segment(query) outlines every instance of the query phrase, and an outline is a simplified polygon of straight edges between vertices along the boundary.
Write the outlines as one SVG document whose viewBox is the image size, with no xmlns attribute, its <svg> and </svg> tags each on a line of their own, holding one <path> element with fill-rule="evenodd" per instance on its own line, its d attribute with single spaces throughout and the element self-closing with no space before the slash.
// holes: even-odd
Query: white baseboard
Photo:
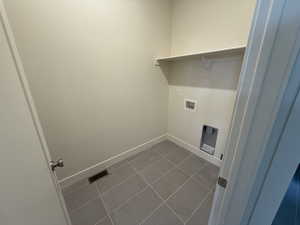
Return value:
<svg viewBox="0 0 300 225">
<path fill-rule="evenodd" d="M 59 181 L 59 183 L 63 188 L 71 185 L 83 179 L 85 179 L 107 168 L 112 165 L 117 163 L 138 153 L 148 149 L 152 147 L 152 146 L 161 142 L 167 139 L 167 134 L 164 134 L 164 135 L 157 137 L 146 142 L 142 144 L 128 150 L 118 155 L 112 157 L 104 161 L 98 163 L 90 167 L 76 173 Z"/>
<path fill-rule="evenodd" d="M 197 147 L 188 143 L 183 140 L 168 133 L 167 135 L 167 139 L 170 141 L 171 141 L 181 147 L 195 154 L 201 158 L 202 158 L 219 167 L 221 166 L 221 160 L 209 154 L 202 151 Z"/>
</svg>

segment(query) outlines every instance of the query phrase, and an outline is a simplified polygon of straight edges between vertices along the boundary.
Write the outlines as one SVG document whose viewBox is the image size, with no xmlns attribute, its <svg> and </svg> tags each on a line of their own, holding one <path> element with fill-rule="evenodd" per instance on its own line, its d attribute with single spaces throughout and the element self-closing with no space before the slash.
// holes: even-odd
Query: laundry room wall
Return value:
<svg viewBox="0 0 300 225">
<path fill-rule="evenodd" d="M 31 0 L 22 1 L 14 0 L 4 0 L 5 4 L 12 27 L 41 122 L 49 147 L 53 159 L 63 158 L 65 162 L 65 168 L 57 170 L 59 179 L 63 179 L 121 154 L 165 134 L 167 129 L 167 113 L 168 91 L 166 78 L 162 72 L 154 66 L 154 56 L 162 54 L 170 54 L 171 16 L 170 0 L 104 0 L 100 1 L 92 0 L 53 0 L 49 1 Z"/>
<path fill-rule="evenodd" d="M 168 123 L 168 132 L 172 139 L 186 147 L 197 152 L 203 157 L 219 165 L 220 163 L 219 159 L 224 150 L 229 129 L 236 96 L 236 90 L 241 69 L 243 57 L 243 52 L 240 54 L 226 54 L 206 58 L 196 57 L 182 59 L 171 63 L 168 72 L 169 88 Z M 227 1 L 219 0 L 174 0 L 172 6 L 172 36 L 171 55 L 175 56 L 180 55 L 219 50 L 246 46 L 251 24 L 253 12 L 255 8 L 256 0 L 247 0 L 241 1 L 231 0 Z M 211 156 L 199 151 L 203 125 L 209 125 L 219 129 L 215 155 Z M 197 110 L 194 112 L 184 110 L 184 99 L 197 100 Z"/>
</svg>

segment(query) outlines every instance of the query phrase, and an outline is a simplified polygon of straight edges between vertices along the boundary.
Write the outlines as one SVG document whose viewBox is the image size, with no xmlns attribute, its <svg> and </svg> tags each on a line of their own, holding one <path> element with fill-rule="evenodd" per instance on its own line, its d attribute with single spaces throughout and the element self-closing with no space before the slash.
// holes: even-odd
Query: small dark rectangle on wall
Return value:
<svg viewBox="0 0 300 225">
<path fill-rule="evenodd" d="M 97 174 L 92 176 L 93 177 L 88 178 L 90 184 L 91 183 L 92 183 L 100 179 L 105 176 L 109 175 L 108 171 L 106 170 L 102 171 L 101 172 Z"/>
<path fill-rule="evenodd" d="M 185 103 L 187 109 L 189 109 L 194 110 L 195 108 L 195 102 L 187 101 Z"/>
<path fill-rule="evenodd" d="M 191 112 L 195 112 L 197 108 L 197 102 L 196 100 L 184 99 L 184 109 Z"/>
<path fill-rule="evenodd" d="M 221 153 L 220 160 L 223 160 L 224 155 L 222 154 Z"/>
<path fill-rule="evenodd" d="M 202 130 L 202 134 L 200 146 L 200 149 L 208 153 L 209 154 L 214 155 L 215 151 L 216 144 L 217 140 L 218 133 L 218 129 L 207 125 L 204 125 Z"/>
</svg>

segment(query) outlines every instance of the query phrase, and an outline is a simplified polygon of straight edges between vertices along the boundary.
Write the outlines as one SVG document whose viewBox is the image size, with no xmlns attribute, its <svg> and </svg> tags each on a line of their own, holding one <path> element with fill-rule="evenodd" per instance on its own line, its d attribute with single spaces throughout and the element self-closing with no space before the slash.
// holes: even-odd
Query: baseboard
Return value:
<svg viewBox="0 0 300 225">
<path fill-rule="evenodd" d="M 76 173 L 59 181 L 59 185 L 60 184 L 62 188 L 69 186 L 81 180 L 89 177 L 107 168 L 112 165 L 117 163 L 138 153 L 148 149 L 152 147 L 152 146 L 161 142 L 167 139 L 167 134 L 164 134 L 164 135 L 154 138 L 144 143 L 133 148 L 129 149 L 122 153 L 118 155 L 112 157 L 104 161 L 98 163 L 90 167 Z"/>
<path fill-rule="evenodd" d="M 183 140 L 168 133 L 167 135 L 167 139 L 170 141 L 171 141 L 181 147 L 193 153 L 202 158 L 219 167 L 221 166 L 221 160 L 209 154 L 199 150 L 199 148 L 186 142 Z"/>
</svg>

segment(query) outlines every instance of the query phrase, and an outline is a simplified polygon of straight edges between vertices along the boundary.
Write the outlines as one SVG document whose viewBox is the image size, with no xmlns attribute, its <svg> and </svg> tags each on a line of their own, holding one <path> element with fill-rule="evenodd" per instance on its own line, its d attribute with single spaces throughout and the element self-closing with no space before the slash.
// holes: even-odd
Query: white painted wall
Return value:
<svg viewBox="0 0 300 225">
<path fill-rule="evenodd" d="M 215 49 L 221 49 L 246 45 L 251 23 L 251 19 L 255 6 L 256 0 L 173 0 L 172 35 L 172 55 L 203 51 L 207 51 Z"/>
<path fill-rule="evenodd" d="M 203 125 L 210 125 L 219 129 L 215 157 L 219 158 L 224 149 L 229 129 L 236 96 L 236 87 L 241 69 L 242 59 L 241 55 L 234 56 L 224 56 L 210 59 L 211 63 L 210 69 L 202 65 L 200 59 L 188 59 L 171 64 L 170 73 L 168 77 L 169 81 L 168 129 L 168 133 L 199 149 Z M 191 112 L 184 109 L 184 98 L 197 100 L 197 108 L 196 112 Z"/>
<path fill-rule="evenodd" d="M 98 163 L 167 132 L 167 113 L 168 89 L 165 77 L 158 68 L 153 66 L 153 56 L 169 54 L 171 29 L 170 20 L 170 2 L 166 0 L 84 0 L 49 0 L 45 1 L 35 0 L 20 1 L 16 0 L 4 0 L 5 4 L 29 81 L 32 92 L 53 159 L 61 157 L 65 160 L 65 168 L 58 171 L 59 178 L 64 178 Z"/>
<path fill-rule="evenodd" d="M 200 141 L 202 133 L 202 126 L 205 124 L 213 126 L 219 129 L 219 133 L 216 147 L 215 158 L 206 154 L 205 158 L 217 163 L 215 159 L 220 157 L 224 150 L 235 102 L 236 90 L 242 63 L 242 55 L 225 55 L 210 58 L 212 61 L 211 67 L 207 68 L 201 61 L 201 59 L 188 59 L 171 63 L 168 71 L 169 89 L 168 122 L 168 133 L 179 140 L 191 149 L 196 150 L 200 145 Z M 171 55 L 177 55 L 237 47 L 246 45 L 250 28 L 252 17 L 254 11 L 256 0 L 244 0 L 240 1 L 234 0 L 172 0 L 172 26 Z M 198 107 L 196 112 L 191 112 L 185 111 L 183 107 L 185 98 L 190 99 L 194 99 L 198 101 Z"/>
</svg>

